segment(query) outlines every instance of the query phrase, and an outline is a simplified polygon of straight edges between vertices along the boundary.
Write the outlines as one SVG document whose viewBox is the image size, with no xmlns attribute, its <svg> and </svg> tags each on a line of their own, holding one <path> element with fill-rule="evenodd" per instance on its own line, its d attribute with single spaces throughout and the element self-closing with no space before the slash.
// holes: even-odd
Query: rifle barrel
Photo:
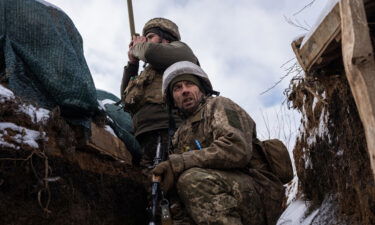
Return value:
<svg viewBox="0 0 375 225">
<path fill-rule="evenodd" d="M 129 21 L 130 28 L 131 40 L 133 36 L 136 35 L 134 21 L 133 8 L 132 4 L 132 0 L 127 0 L 128 11 Z"/>
</svg>

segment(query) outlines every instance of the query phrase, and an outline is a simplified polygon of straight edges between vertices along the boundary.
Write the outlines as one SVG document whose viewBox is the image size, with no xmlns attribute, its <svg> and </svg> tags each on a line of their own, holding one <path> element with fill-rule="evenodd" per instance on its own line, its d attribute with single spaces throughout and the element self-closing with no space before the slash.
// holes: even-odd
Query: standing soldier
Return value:
<svg viewBox="0 0 375 225">
<path fill-rule="evenodd" d="M 197 59 L 188 45 L 180 41 L 180 34 L 177 25 L 173 22 L 167 19 L 161 18 L 154 18 L 147 22 L 143 29 L 143 36 L 133 36 L 133 39 L 129 46 L 128 56 L 129 60 L 127 66 L 125 66 L 123 76 L 121 87 L 122 100 L 124 103 L 125 109 L 131 113 L 132 117 L 135 135 L 141 146 L 141 150 L 143 154 L 140 164 L 145 167 L 151 166 L 157 144 L 158 136 L 161 136 L 162 145 L 164 149 L 168 141 L 168 121 L 169 123 L 168 113 L 163 102 L 161 90 L 163 72 L 167 67 L 176 62 L 183 60 L 198 63 Z M 138 75 L 139 59 L 148 64 L 142 72 Z"/>
<path fill-rule="evenodd" d="M 284 195 L 284 188 L 282 183 L 271 171 L 260 150 L 254 147 L 257 140 L 255 123 L 249 115 L 239 106 L 228 98 L 210 96 L 214 93 L 209 78 L 200 67 L 187 61 L 175 63 L 166 70 L 163 77 L 163 91 L 167 105 L 177 107 L 184 120 L 173 137 L 173 145 L 174 153 L 170 155 L 168 160 L 161 163 L 152 170 L 153 174 L 162 177 L 162 188 L 166 191 L 170 190 L 176 182 L 177 193 L 189 216 L 197 224 L 203 224 L 250 225 L 275 224 L 282 210 L 282 202 Z"/>
</svg>

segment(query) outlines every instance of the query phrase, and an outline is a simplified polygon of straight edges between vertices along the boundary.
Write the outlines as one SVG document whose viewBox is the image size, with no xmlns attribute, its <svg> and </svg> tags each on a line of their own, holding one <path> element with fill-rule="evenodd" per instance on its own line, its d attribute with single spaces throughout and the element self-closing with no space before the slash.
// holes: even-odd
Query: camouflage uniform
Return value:
<svg viewBox="0 0 375 225">
<path fill-rule="evenodd" d="M 127 85 L 122 83 L 121 87 L 122 99 L 126 110 L 130 112 L 132 117 L 135 135 L 139 141 L 144 154 L 141 164 L 146 167 L 151 165 L 155 152 L 156 143 L 154 141 L 160 133 L 162 136 L 164 147 L 167 143 L 165 141 L 167 134 L 169 117 L 164 104 L 161 91 L 163 71 L 169 66 L 174 63 L 181 60 L 186 60 L 195 63 L 199 62 L 190 48 L 184 43 L 180 41 L 174 41 L 170 43 L 152 43 L 148 42 L 136 44 L 131 51 L 134 56 L 148 64 L 142 72 L 137 76 L 138 64 L 129 64 L 124 68 L 123 83 L 126 76 L 133 77 Z M 144 30 L 144 35 L 148 28 L 160 26 L 171 31 L 178 40 L 180 40 L 177 26 L 172 22 L 168 20 L 160 18 L 155 18 L 146 23 Z M 175 115 L 175 119 L 178 123 L 179 118 Z"/>
<path fill-rule="evenodd" d="M 283 184 L 271 173 L 260 152 L 254 147 L 254 143 L 258 141 L 256 135 L 255 123 L 245 111 L 231 100 L 223 97 L 209 97 L 204 99 L 202 103 L 193 115 L 188 117 L 180 126 L 173 139 L 174 154 L 170 155 L 169 159 L 174 174 L 177 179 L 177 191 L 191 218 L 198 224 L 275 224 L 282 210 L 281 206 L 284 193 Z M 201 143 L 202 149 L 197 151 L 196 139 Z"/>
</svg>

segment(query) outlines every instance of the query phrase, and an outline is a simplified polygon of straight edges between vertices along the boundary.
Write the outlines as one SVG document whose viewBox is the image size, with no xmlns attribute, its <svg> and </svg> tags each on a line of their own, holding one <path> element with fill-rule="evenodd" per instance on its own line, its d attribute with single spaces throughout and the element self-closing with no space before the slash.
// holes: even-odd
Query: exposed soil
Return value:
<svg viewBox="0 0 375 225">
<path fill-rule="evenodd" d="M 107 224 L 136 225 L 148 223 L 146 210 L 147 202 L 147 195 L 144 187 L 142 174 L 140 170 L 110 157 L 86 150 L 78 144 L 76 129 L 72 129 L 59 115 L 58 110 L 53 112 L 51 118 L 46 124 L 38 123 L 33 123 L 28 115 L 17 111 L 20 100 L 0 104 L 0 122 L 14 122 L 18 125 L 31 129 L 47 133 L 48 141 L 38 140 L 39 148 L 35 149 L 27 145 L 21 145 L 20 149 L 0 147 L 0 224 L 19 225 L 38 225 L 49 224 L 60 225 L 75 224 L 86 225 Z M 13 132 L 7 132 L 10 137 Z"/>
<path fill-rule="evenodd" d="M 326 76 L 307 76 L 294 81 L 289 96 L 292 107 L 300 111 L 303 115 L 300 135 L 297 139 L 294 155 L 299 181 L 299 187 L 306 200 L 312 201 L 312 209 L 319 207 L 328 198 L 334 197 L 334 201 L 337 206 L 337 212 L 327 219 L 325 224 L 338 224 L 334 222 L 341 221 L 340 224 L 375 224 L 375 188 L 366 143 L 364 131 L 351 91 L 343 71 L 342 74 Z"/>
</svg>

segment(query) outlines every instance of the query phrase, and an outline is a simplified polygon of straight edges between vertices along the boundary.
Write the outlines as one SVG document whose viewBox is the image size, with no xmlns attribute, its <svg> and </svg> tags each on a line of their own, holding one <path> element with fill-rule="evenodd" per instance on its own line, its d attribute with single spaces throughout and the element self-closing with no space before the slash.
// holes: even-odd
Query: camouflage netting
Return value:
<svg viewBox="0 0 375 225">
<path fill-rule="evenodd" d="M 1 66 L 0 81 L 8 83 L 8 87 L 14 91 L 16 95 L 37 103 L 43 107 L 52 108 L 60 105 L 62 116 L 70 118 L 72 122 L 77 120 L 79 124 L 89 127 L 89 119 L 98 109 L 94 84 L 83 54 L 82 39 L 69 17 L 63 12 L 53 7 L 49 7 L 34 0 L 1 0 L 0 5 L 0 38 Z"/>
<path fill-rule="evenodd" d="M 323 70 L 294 79 L 288 92 L 289 102 L 292 108 L 296 109 L 302 113 L 302 123 L 294 151 L 294 156 L 299 182 L 299 188 L 306 200 L 312 201 L 311 211 L 323 205 L 330 205 L 328 210 L 324 211 L 330 215 L 322 215 L 314 220 L 312 224 L 375 224 L 375 191 L 364 131 L 349 85 L 346 79 L 344 69 L 338 65 L 333 65 L 334 70 L 328 72 Z"/>
<path fill-rule="evenodd" d="M 101 101 L 105 108 L 105 110 L 110 119 L 108 121 L 109 124 L 115 132 L 118 137 L 126 144 L 127 148 L 131 153 L 135 162 L 139 161 L 141 154 L 140 146 L 138 142 L 133 134 L 133 130 L 132 121 L 130 114 L 126 112 L 118 105 L 116 105 L 120 100 L 119 98 L 112 94 L 108 92 L 101 90 L 97 90 L 98 101 Z"/>
<path fill-rule="evenodd" d="M 104 129 L 105 117 L 98 112 L 99 108 L 95 86 L 83 55 L 82 39 L 71 20 L 60 10 L 33 0 L 0 0 L 0 82 L 12 90 L 16 96 L 1 86 L 0 87 L 0 224 L 22 225 L 27 224 L 41 225 L 46 224 L 64 225 L 69 224 L 93 225 L 112 224 L 131 225 L 146 224 L 146 198 L 141 171 L 128 163 L 86 147 L 87 129 L 92 119 L 98 128 Z M 130 129 L 131 124 L 127 123 L 123 129 Z M 39 105 L 51 110 L 39 109 Z M 71 126 L 71 123 L 85 126 Z M 41 121 L 41 114 L 45 115 Z"/>
</svg>

